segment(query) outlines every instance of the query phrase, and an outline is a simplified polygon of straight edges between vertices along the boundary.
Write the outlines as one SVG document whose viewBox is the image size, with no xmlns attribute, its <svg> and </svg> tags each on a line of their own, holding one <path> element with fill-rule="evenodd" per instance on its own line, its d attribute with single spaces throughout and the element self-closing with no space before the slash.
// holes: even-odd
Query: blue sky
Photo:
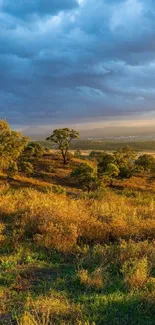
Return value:
<svg viewBox="0 0 155 325">
<path fill-rule="evenodd" d="M 150 121 L 154 120 L 155 104 L 155 4 L 153 0 L 18 0 L 0 0 L 0 73 L 1 77 L 0 86 L 0 118 L 5 118 L 13 125 L 23 126 L 65 124 L 84 123 L 85 127 L 90 123 L 101 125 L 101 121 L 134 121 L 145 120 Z"/>
</svg>

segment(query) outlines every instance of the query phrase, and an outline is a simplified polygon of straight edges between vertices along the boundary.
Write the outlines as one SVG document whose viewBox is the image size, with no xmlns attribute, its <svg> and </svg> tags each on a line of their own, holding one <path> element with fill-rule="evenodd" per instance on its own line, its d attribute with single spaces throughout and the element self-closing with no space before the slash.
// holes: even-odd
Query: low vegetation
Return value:
<svg viewBox="0 0 155 325">
<path fill-rule="evenodd" d="M 1 169 L 0 178 L 0 324 L 37 325 L 101 325 L 153 325 L 155 317 L 155 209 L 154 205 L 155 193 L 154 169 L 155 163 L 154 158 L 145 155 L 139 159 L 131 148 L 125 147 L 110 155 L 104 152 L 97 152 L 91 153 L 87 160 L 82 160 L 80 151 L 74 156 L 69 154 L 65 165 L 62 155 L 57 152 L 51 152 L 36 143 L 31 143 L 20 134 L 12 132 L 6 122 L 1 121 L 0 128 Z M 4 144 L 6 140 L 10 144 L 10 148 Z M 15 144 L 14 137 L 20 139 Z"/>
</svg>

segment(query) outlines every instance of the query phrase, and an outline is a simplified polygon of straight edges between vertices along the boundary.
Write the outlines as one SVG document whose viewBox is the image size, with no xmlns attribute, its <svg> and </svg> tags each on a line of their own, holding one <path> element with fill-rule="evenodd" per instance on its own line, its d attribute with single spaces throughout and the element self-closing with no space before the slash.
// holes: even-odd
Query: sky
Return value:
<svg viewBox="0 0 155 325">
<path fill-rule="evenodd" d="M 100 127 L 105 124 L 134 123 L 151 123 L 155 118 L 155 5 L 154 0 L 20 0 L 16 1 L 10 0 L 0 0 L 0 118 L 7 119 L 12 126 L 20 128 L 55 125 L 76 125 L 86 128 L 91 125 Z"/>
</svg>

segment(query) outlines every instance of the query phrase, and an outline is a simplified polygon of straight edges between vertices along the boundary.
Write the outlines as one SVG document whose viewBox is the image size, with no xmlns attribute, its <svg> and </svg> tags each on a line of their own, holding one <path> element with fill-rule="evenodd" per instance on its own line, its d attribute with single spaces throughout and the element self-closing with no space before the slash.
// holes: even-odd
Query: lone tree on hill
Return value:
<svg viewBox="0 0 155 325">
<path fill-rule="evenodd" d="M 68 153 L 68 152 L 70 148 L 70 144 L 73 139 L 79 138 L 79 134 L 76 130 L 67 128 L 63 128 L 61 129 L 57 129 L 52 132 L 54 133 L 45 140 L 47 140 L 51 141 L 57 144 L 58 146 L 58 148 L 61 152 L 63 159 L 63 163 L 65 164 L 67 163 Z"/>
</svg>

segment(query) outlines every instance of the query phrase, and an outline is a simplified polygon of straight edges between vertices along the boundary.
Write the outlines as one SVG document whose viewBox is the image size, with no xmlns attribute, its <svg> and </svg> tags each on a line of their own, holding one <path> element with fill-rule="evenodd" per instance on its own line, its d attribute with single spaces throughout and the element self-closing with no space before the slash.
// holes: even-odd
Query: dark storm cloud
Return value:
<svg viewBox="0 0 155 325">
<path fill-rule="evenodd" d="M 154 110 L 155 92 L 154 88 L 155 78 L 155 10 L 152 0 L 115 0 L 111 1 L 103 0 L 81 0 L 77 1 L 67 0 L 26 0 L 19 1 L 18 6 L 11 0 L 0 0 L 0 11 L 0 71 L 1 75 L 0 84 L 0 118 L 7 118 L 13 124 L 34 124 L 54 122 L 61 122 L 65 119 L 76 121 L 83 119 L 112 116 L 123 114 L 140 113 Z"/>
<path fill-rule="evenodd" d="M 11 15 L 21 18 L 25 18 L 32 15 L 37 15 L 41 16 L 46 15 L 55 14 L 60 11 L 71 9 L 75 8 L 78 4 L 76 0 L 18 0 L 18 4 L 16 1 L 8 0 L 4 0 L 2 1 L 2 5 L 1 7 L 3 12 L 9 13 Z"/>
</svg>

